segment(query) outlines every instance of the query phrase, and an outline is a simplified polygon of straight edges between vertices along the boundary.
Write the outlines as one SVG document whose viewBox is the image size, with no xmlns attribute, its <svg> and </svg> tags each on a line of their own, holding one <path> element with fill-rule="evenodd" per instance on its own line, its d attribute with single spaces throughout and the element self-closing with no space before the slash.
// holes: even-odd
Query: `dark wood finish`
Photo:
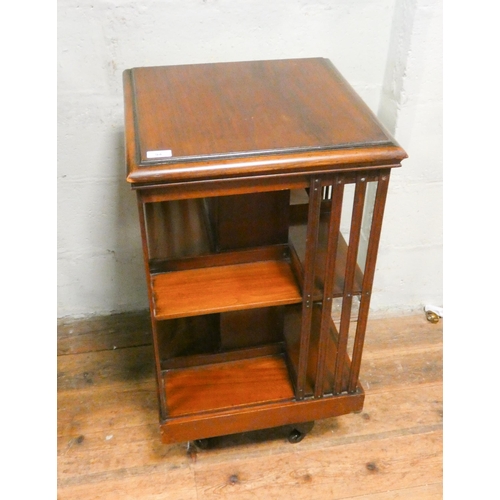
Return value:
<svg viewBox="0 0 500 500">
<path fill-rule="evenodd" d="M 160 419 L 166 418 L 166 408 L 165 393 L 163 385 L 163 380 L 161 372 L 161 364 L 160 351 L 161 347 L 159 342 L 158 327 L 154 317 L 154 310 L 152 307 L 153 302 L 152 281 L 152 277 L 149 266 L 150 252 L 148 242 L 148 238 L 146 220 L 146 207 L 141 201 L 140 197 L 138 197 L 138 205 L 139 217 L 144 264 L 146 273 L 147 286 L 152 328 L 153 347 L 154 351 L 155 367 L 157 396 L 159 404 Z"/>
<path fill-rule="evenodd" d="M 388 144 L 391 140 L 363 106 L 352 107 L 352 101 L 359 99 L 326 59 L 310 59 L 291 61 L 262 61 L 242 63 L 195 65 L 133 69 L 131 75 L 134 97 L 135 116 L 138 123 L 138 156 L 142 164 L 155 163 L 156 159 L 147 159 L 147 151 L 172 149 L 173 156 L 183 158 L 202 158 L 240 154 L 247 155 L 265 151 L 289 151 L 333 148 L 348 145 Z M 148 89 L 162 88 L 161 97 Z M 334 129 L 333 125 L 340 122 L 345 125 Z M 220 110 L 227 118 L 221 121 Z"/>
<path fill-rule="evenodd" d="M 206 365 L 211 365 L 244 360 L 245 359 L 258 358 L 266 356 L 279 355 L 284 354 L 284 348 L 282 343 L 276 343 L 272 344 L 267 344 L 254 347 L 245 348 L 213 353 L 214 354 L 203 354 L 197 355 L 190 354 L 186 356 L 168 359 L 162 362 L 162 369 L 165 370 L 190 368 L 194 368 Z"/>
<path fill-rule="evenodd" d="M 334 179 L 332 188 L 330 214 L 328 225 L 328 236 L 327 247 L 329 250 L 326 257 L 325 271 L 324 275 L 323 298 L 323 304 L 321 316 L 319 347 L 319 351 L 314 395 L 317 399 L 322 396 L 323 392 L 325 368 L 326 358 L 333 358 L 331 350 L 327 350 L 328 342 L 330 339 L 330 329 L 335 327 L 332 321 L 331 314 L 334 286 L 336 282 L 335 277 L 335 271 L 337 264 L 340 230 L 340 224 L 342 211 L 343 193 L 343 179 L 340 177 Z"/>
<path fill-rule="evenodd" d="M 183 271 L 202 268 L 252 263 L 271 260 L 280 260 L 287 259 L 290 253 L 288 245 L 274 245 L 241 250 L 230 251 L 176 259 L 158 260 L 154 260 L 150 261 L 150 270 L 152 274 L 156 274 L 177 271 Z"/>
<path fill-rule="evenodd" d="M 318 239 L 322 244 L 318 245 L 316 251 L 315 264 L 315 287 L 313 293 L 314 300 L 321 300 L 323 293 L 323 289 L 325 282 L 326 265 L 327 257 L 334 251 L 336 252 L 333 283 L 332 297 L 342 297 L 344 292 L 344 281 L 346 269 L 348 246 L 342 233 L 338 233 L 338 238 L 336 249 L 328 250 L 329 227 L 328 220 L 329 220 L 330 208 L 329 204 L 322 203 L 321 214 L 319 225 Z M 308 205 L 294 206 L 292 212 L 293 221 L 289 230 L 290 246 L 294 250 L 293 261 L 295 266 L 299 269 L 304 267 L 305 257 L 305 243 L 307 240 L 307 212 Z M 353 294 L 360 294 L 362 291 L 363 273 L 359 265 L 355 265 L 355 270 L 354 281 L 352 287 Z M 295 255 L 298 260 L 295 260 Z"/>
<path fill-rule="evenodd" d="M 349 238 L 349 244 L 347 256 L 345 276 L 340 324 L 338 346 L 335 364 L 335 371 L 334 392 L 338 394 L 345 389 L 342 384 L 344 371 L 343 366 L 347 351 L 347 346 L 353 296 L 354 281 L 357 265 L 357 260 L 361 229 L 361 225 L 364 208 L 364 204 L 366 189 L 366 179 L 360 174 L 357 180 L 354 197 Z"/>
<path fill-rule="evenodd" d="M 310 190 L 310 198 L 306 242 L 304 269 L 304 280 L 302 306 L 302 316 L 300 337 L 299 358 L 297 372 L 296 396 L 299 401 L 304 398 L 304 388 L 306 380 L 309 352 L 313 304 L 313 296 L 315 276 L 315 265 L 319 223 L 321 200 L 321 186 L 318 178 L 311 179 Z"/>
<path fill-rule="evenodd" d="M 210 223 L 214 237 L 216 252 L 261 246 L 288 243 L 288 227 L 289 223 L 288 216 L 290 194 L 288 189 L 281 191 L 252 193 L 236 196 L 223 196 L 207 198 Z M 261 220 L 266 220 L 266 224 L 262 224 Z"/>
<path fill-rule="evenodd" d="M 352 364 L 348 390 L 351 392 L 355 390 L 359 374 L 366 327 L 371 296 L 371 292 L 374 276 L 382 223 L 387 193 L 390 174 L 390 170 L 387 170 L 379 177 L 374 207 L 366 260 L 359 314 L 352 357 Z"/>
<path fill-rule="evenodd" d="M 197 177 L 227 177 L 248 172 L 253 174 L 270 169 L 292 170 L 296 161 L 306 169 L 323 160 L 328 166 L 337 157 L 338 163 L 345 163 L 342 150 L 356 150 L 359 163 L 388 159 L 403 159 L 405 154 L 379 124 L 372 114 L 328 59 L 311 59 L 142 68 L 127 70 L 124 75 L 126 100 L 129 105 L 126 110 L 127 156 L 130 182 L 146 183 Z M 147 159 L 147 152 L 170 150 L 172 157 Z M 277 158 L 268 158 L 280 153 L 281 164 L 275 164 Z M 271 162 L 267 166 L 263 160 L 264 156 Z"/>
<path fill-rule="evenodd" d="M 310 176 L 324 178 L 332 164 L 326 162 L 324 169 L 311 169 L 307 174 L 300 171 L 287 174 L 279 173 L 280 163 L 276 162 L 277 173 L 271 173 L 264 175 L 245 176 L 233 178 L 229 177 L 224 179 L 211 178 L 200 180 L 189 180 L 189 182 L 168 182 L 168 190 L 162 185 L 132 183 L 131 188 L 137 189 L 137 193 L 145 203 L 167 201 L 181 198 L 185 199 L 224 195 L 235 195 L 273 190 L 293 189 L 291 190 L 308 188 Z M 387 161 L 364 163 L 357 163 L 356 153 L 345 152 L 344 160 L 348 163 L 335 165 L 335 172 L 342 172 L 345 177 L 345 183 L 349 182 L 351 175 L 357 171 L 362 171 L 373 180 L 377 179 L 380 168 L 397 168 L 401 164 Z M 354 163 L 349 163 L 350 159 Z"/>
<path fill-rule="evenodd" d="M 221 341 L 220 346 L 223 351 L 257 346 L 282 341 L 283 337 L 284 307 L 268 307 L 262 308 L 227 312 L 220 314 L 220 329 Z"/>
<path fill-rule="evenodd" d="M 149 298 L 162 439 L 166 443 L 205 438 L 280 425 L 296 425 L 291 441 L 301 439 L 309 421 L 361 410 L 365 394 L 358 380 L 389 172 L 407 156 L 329 61 L 319 58 L 130 69 L 124 72 L 126 156 L 129 182 L 137 194 Z M 367 182 L 378 182 L 365 266 L 357 264 Z M 356 185 L 348 242 L 339 231 L 344 186 Z M 350 338 L 353 295 L 361 298 L 355 339 Z M 343 299 L 339 329 L 331 318 L 332 299 Z M 352 362 L 346 346 L 353 344 Z"/>
<path fill-rule="evenodd" d="M 297 385 L 299 369 L 300 350 L 301 340 L 302 310 L 302 305 L 287 306 L 285 313 L 283 333 L 290 377 L 295 388 L 295 392 L 297 392 Z M 304 395 L 308 396 L 312 395 L 312 388 L 314 384 L 314 378 L 315 374 L 310 372 L 311 363 L 307 360 L 306 365 L 307 369 L 303 387 L 303 391 Z M 308 349 L 308 358 L 312 356 L 315 343 L 316 328 L 312 327 L 310 334 L 310 343 L 313 349 Z M 318 304 L 314 303 L 312 309 L 312 317 L 311 322 L 314 326 L 317 313 Z"/>
<path fill-rule="evenodd" d="M 196 356 L 218 353 L 220 348 L 220 332 L 219 328 L 220 320 L 220 314 L 211 314 L 182 317 L 161 321 L 155 321 L 159 347 L 160 351 L 159 354 L 162 365 L 167 361 L 189 356 L 195 357 Z"/>
<path fill-rule="evenodd" d="M 145 204 L 146 216 L 148 223 L 148 229 L 147 234 L 150 260 L 161 260 L 195 256 L 209 253 L 214 246 L 204 218 L 206 213 L 202 199 L 188 199 L 186 200 L 174 200 L 167 202 Z"/>
</svg>

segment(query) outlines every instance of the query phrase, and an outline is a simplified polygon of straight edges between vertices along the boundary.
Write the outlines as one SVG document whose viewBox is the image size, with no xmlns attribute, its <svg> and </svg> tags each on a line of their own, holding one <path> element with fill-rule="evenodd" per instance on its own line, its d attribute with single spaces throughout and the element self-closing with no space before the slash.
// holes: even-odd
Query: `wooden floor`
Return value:
<svg viewBox="0 0 500 500">
<path fill-rule="evenodd" d="M 287 441 L 288 428 L 281 428 L 215 439 L 212 449 L 201 451 L 186 443 L 171 445 L 161 445 L 157 422 L 157 406 L 153 373 L 151 341 L 146 314 L 131 314 L 71 324 L 61 323 L 59 329 L 58 354 L 58 499 L 157 499 L 180 500 L 224 498 L 239 499 L 334 500 L 338 499 L 379 500 L 407 499 L 420 500 L 442 499 L 442 321 L 435 325 L 427 322 L 424 315 L 369 321 L 361 374 L 366 396 L 363 412 L 316 422 L 315 426 L 301 443 L 291 444 Z"/>
</svg>

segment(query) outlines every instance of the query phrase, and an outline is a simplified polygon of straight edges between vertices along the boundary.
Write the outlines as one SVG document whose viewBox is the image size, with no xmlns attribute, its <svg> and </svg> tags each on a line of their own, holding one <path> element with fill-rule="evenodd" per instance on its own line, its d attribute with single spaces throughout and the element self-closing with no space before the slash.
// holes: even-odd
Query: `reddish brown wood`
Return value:
<svg viewBox="0 0 500 500">
<path fill-rule="evenodd" d="M 338 239 L 335 269 L 335 274 L 333 280 L 333 288 L 332 293 L 334 298 L 343 296 L 348 247 L 343 235 L 339 232 Z M 323 295 L 324 279 L 326 268 L 327 249 L 326 245 L 318 245 L 316 251 L 315 268 L 315 287 L 313 293 L 314 300 L 321 300 Z M 307 226 L 305 222 L 290 229 L 290 244 L 296 254 L 298 261 L 293 264 L 299 269 L 304 268 L 305 254 L 305 246 Z M 353 287 L 353 294 L 360 294 L 362 289 L 363 274 L 359 266 L 356 266 Z M 326 242 L 328 238 L 328 224 L 323 221 L 319 223 L 319 237 L 322 242 Z"/>
<path fill-rule="evenodd" d="M 176 442 L 193 440 L 237 433 L 266 428 L 311 421 L 329 417 L 338 416 L 362 410 L 365 396 L 363 390 L 359 389 L 356 393 L 323 398 L 314 400 L 309 399 L 298 401 L 291 399 L 259 405 L 252 405 L 214 412 L 202 412 L 184 417 L 172 418 L 161 423 L 161 434 L 162 442 L 166 444 Z"/>
<path fill-rule="evenodd" d="M 284 325 L 284 336 L 289 368 L 291 380 L 296 384 L 298 377 L 298 369 L 301 350 L 300 351 L 301 341 L 302 321 L 303 317 L 302 312 L 302 305 L 298 306 L 290 306 L 286 309 Z M 313 396 L 314 388 L 316 381 L 316 369 L 318 361 L 319 345 L 319 338 L 321 315 L 321 302 L 314 301 L 312 304 L 310 333 L 306 364 L 306 372 L 304 382 L 304 397 L 308 398 Z"/>
<path fill-rule="evenodd" d="M 362 219 L 366 189 L 366 179 L 362 174 L 358 174 L 353 204 L 352 215 L 346 264 L 341 316 L 339 334 L 338 348 L 335 365 L 335 370 L 334 393 L 341 393 L 344 389 L 343 385 L 344 361 L 346 357 L 351 311 L 353 297 L 354 281 L 357 265 L 357 261 Z"/>
<path fill-rule="evenodd" d="M 335 281 L 335 270 L 337 266 L 337 260 L 339 239 L 344 185 L 341 177 L 336 177 L 333 182 L 331 200 L 330 214 L 328 226 L 328 234 L 326 250 L 326 260 L 323 287 L 322 308 L 320 329 L 319 350 L 314 394 L 317 399 L 323 395 L 325 364 L 327 356 L 333 354 L 327 352 L 327 342 L 329 338 L 329 330 L 332 322 L 331 317 L 332 303 Z"/>
<path fill-rule="evenodd" d="M 154 311 L 151 305 L 153 301 L 151 281 L 151 276 L 149 268 L 149 259 L 150 253 L 147 234 L 145 212 L 145 205 L 138 194 L 138 203 L 139 219 L 143 252 L 144 264 L 146 272 L 148 295 L 150 306 L 150 310 L 152 326 L 152 332 L 155 364 L 156 382 L 157 394 L 159 405 L 160 418 L 164 419 L 167 415 L 166 410 L 166 406 L 165 393 L 163 383 L 163 378 L 161 374 L 160 349 L 157 330 L 154 315 Z"/>
<path fill-rule="evenodd" d="M 386 144 L 391 140 L 363 106 L 352 107 L 352 101 L 359 99 L 329 61 L 322 58 L 290 61 L 263 61 L 239 63 L 146 68 L 134 68 L 130 77 L 134 88 L 134 105 L 140 133 L 138 137 L 139 157 L 142 164 L 155 163 L 155 159 L 149 159 L 146 152 L 170 149 L 174 157 L 189 158 L 201 158 L 239 154 L 248 155 L 263 151 L 290 151 L 343 146 L 353 144 Z M 146 88 L 163 88 L 162 96 L 144 90 Z M 221 108 L 228 118 L 222 121 L 218 113 Z M 344 123 L 342 128 L 333 129 L 332 123 Z"/>
<path fill-rule="evenodd" d="M 284 173 L 273 173 L 262 175 L 247 176 L 234 178 L 193 180 L 189 182 L 172 182 L 167 185 L 161 184 L 157 185 L 151 184 L 131 184 L 132 189 L 141 189 L 144 202 L 157 202 L 178 199 L 185 199 L 225 195 L 235 195 L 274 190 L 293 189 L 303 189 L 309 187 L 309 180 L 311 176 L 320 178 L 328 172 L 329 165 L 322 170 L 311 170 L 306 174 L 300 171 L 288 174 Z M 366 173 L 368 179 L 376 177 L 382 165 L 386 168 L 397 168 L 401 164 L 393 162 L 385 162 L 379 163 L 375 161 L 368 164 L 349 163 L 339 166 L 334 171 L 344 173 L 345 183 L 354 182 L 351 178 L 356 171 L 362 171 Z"/>
<path fill-rule="evenodd" d="M 274 245 L 272 246 L 264 246 L 248 249 L 221 252 L 177 259 L 153 260 L 150 263 L 150 271 L 154 274 L 188 270 L 212 267 L 252 263 L 273 260 L 286 260 L 289 256 L 290 250 L 288 245 Z"/>
<path fill-rule="evenodd" d="M 153 301 L 155 319 L 159 320 L 204 314 L 297 303 L 301 301 L 302 297 L 289 264 L 284 261 L 269 261 L 204 268 L 154 275 L 152 279 Z"/>
<path fill-rule="evenodd" d="M 161 321 L 154 321 L 156 328 L 156 334 L 158 341 L 160 358 L 162 369 L 165 363 L 185 357 L 196 357 L 206 355 L 211 355 L 220 352 L 220 314 L 209 314 L 207 315 L 202 315 L 183 317 Z"/>
<path fill-rule="evenodd" d="M 289 223 L 288 216 L 290 194 L 289 190 L 253 193 L 237 196 L 222 196 L 207 198 L 210 223 L 214 237 L 216 251 L 224 251 L 268 245 L 273 245 L 287 243 L 288 239 L 288 227 Z M 265 219 L 266 225 L 260 222 Z"/>
<path fill-rule="evenodd" d="M 147 234 L 150 259 L 161 260 L 194 256 L 209 253 L 213 245 L 204 220 L 204 208 L 202 199 L 188 199 L 157 203 L 146 203 L 145 207 L 148 224 Z"/>
<path fill-rule="evenodd" d="M 311 59 L 142 68 L 127 70 L 124 75 L 125 91 L 129 108 L 126 113 L 126 130 L 135 129 L 127 157 L 129 168 L 129 180 L 133 182 L 159 182 L 161 177 L 168 181 L 196 176 L 224 177 L 265 170 L 269 172 L 262 157 L 280 153 L 280 158 L 268 158 L 270 169 L 283 171 L 294 167 L 295 162 L 301 162 L 304 169 L 322 161 L 329 165 L 345 163 L 345 150 L 355 149 L 360 163 L 405 156 L 379 124 L 374 116 L 330 62 L 324 59 Z M 147 152 L 170 149 L 172 157 L 148 159 Z M 232 168 L 226 167 L 229 159 Z M 348 163 L 357 161 L 351 158 Z"/>
<path fill-rule="evenodd" d="M 214 365 L 222 363 L 233 362 L 248 359 L 259 358 L 267 356 L 282 355 L 284 351 L 283 343 L 277 343 L 265 344 L 254 347 L 242 348 L 220 352 L 216 352 L 212 354 L 191 354 L 184 356 L 180 356 L 163 361 L 161 366 L 163 370 L 194 368 L 206 365 Z"/>
<path fill-rule="evenodd" d="M 351 392 L 355 391 L 358 381 L 363 347 L 371 297 L 371 292 L 374 276 L 384 210 L 387 194 L 390 175 L 390 169 L 380 174 L 378 182 L 373 214 L 366 260 L 360 306 L 352 357 L 352 362 L 348 390 Z"/>
<path fill-rule="evenodd" d="M 300 338 L 299 357 L 297 372 L 296 399 L 300 400 L 304 398 L 304 388 L 306 380 L 309 351 L 309 343 L 310 339 L 313 302 L 316 251 L 318 236 L 319 221 L 321 202 L 321 185 L 319 179 L 311 179 L 309 191 L 310 200 L 309 205 L 304 268 L 304 283 L 302 293 L 302 317 Z"/>
<path fill-rule="evenodd" d="M 170 417 L 176 417 L 216 410 L 231 409 L 237 406 L 261 404 L 276 401 L 293 399 L 294 394 L 288 375 L 284 359 L 280 356 L 267 356 L 222 363 L 216 363 L 189 369 L 168 371 L 164 373 L 169 413 Z"/>
<path fill-rule="evenodd" d="M 221 338 L 220 347 L 222 351 L 261 346 L 282 341 L 283 335 L 284 307 L 268 307 L 264 308 L 242 310 L 222 313 L 220 316 L 220 334 Z"/>
<path fill-rule="evenodd" d="M 148 289 L 163 442 L 169 443 L 288 424 L 298 424 L 362 409 L 364 395 L 358 379 L 389 170 L 400 165 L 406 154 L 328 60 L 316 58 L 288 60 L 140 68 L 124 71 L 126 157 L 129 183 L 137 192 Z M 379 181 L 364 276 L 357 260 L 366 182 Z M 339 231 L 343 185 L 356 182 L 355 202 L 348 246 Z M 360 314 L 351 364 L 346 348 L 353 294 L 361 295 Z M 344 297 L 339 332 L 329 316 L 333 297 Z M 332 199 L 322 191 L 333 184 Z"/>
</svg>

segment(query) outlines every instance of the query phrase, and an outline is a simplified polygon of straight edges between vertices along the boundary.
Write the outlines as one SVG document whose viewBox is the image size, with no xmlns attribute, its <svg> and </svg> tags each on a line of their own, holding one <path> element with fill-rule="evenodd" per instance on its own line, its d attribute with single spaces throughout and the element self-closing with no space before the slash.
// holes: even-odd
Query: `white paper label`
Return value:
<svg viewBox="0 0 500 500">
<path fill-rule="evenodd" d="M 172 157 L 172 151 L 170 150 L 156 150 L 154 151 L 147 151 L 146 155 L 148 159 L 157 158 L 161 158 Z"/>
</svg>

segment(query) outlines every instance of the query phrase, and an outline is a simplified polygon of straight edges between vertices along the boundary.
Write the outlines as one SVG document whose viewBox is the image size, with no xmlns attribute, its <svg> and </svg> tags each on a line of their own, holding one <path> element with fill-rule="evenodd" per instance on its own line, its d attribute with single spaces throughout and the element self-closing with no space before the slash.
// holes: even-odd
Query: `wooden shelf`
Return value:
<svg viewBox="0 0 500 500">
<path fill-rule="evenodd" d="M 152 276 L 153 299 L 155 319 L 160 320 L 214 313 L 297 303 L 302 301 L 301 293 L 290 265 L 287 261 L 270 260 L 266 261 L 186 270 L 161 274 Z"/>
<path fill-rule="evenodd" d="M 283 355 L 274 355 L 208 365 L 192 368 L 173 370 L 163 372 L 169 417 L 176 417 L 226 409 L 232 409 L 237 406 L 248 406 L 290 400 L 294 399 L 294 393 L 290 381 L 285 361 Z"/>
</svg>

